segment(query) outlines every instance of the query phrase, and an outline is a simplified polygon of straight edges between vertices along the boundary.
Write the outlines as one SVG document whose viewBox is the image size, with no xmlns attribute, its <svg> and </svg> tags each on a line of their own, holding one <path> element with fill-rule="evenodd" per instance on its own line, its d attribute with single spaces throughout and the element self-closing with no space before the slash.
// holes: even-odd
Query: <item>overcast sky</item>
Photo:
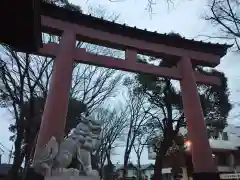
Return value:
<svg viewBox="0 0 240 180">
<path fill-rule="evenodd" d="M 82 0 L 71 0 L 70 2 L 81 6 L 85 13 L 88 11 L 89 6 L 94 7 L 101 6 L 111 13 L 115 13 L 120 15 L 118 22 L 127 24 L 130 26 L 135 26 L 141 29 L 147 29 L 150 31 L 157 31 L 160 33 L 168 33 L 172 31 L 176 32 L 187 38 L 194 38 L 199 35 L 207 34 L 209 35 L 216 34 L 217 30 L 212 28 L 212 25 L 200 18 L 207 12 L 207 7 L 205 3 L 206 0 L 180 0 L 173 4 L 168 5 L 162 0 L 156 0 L 158 3 L 154 7 L 152 16 L 150 16 L 148 11 L 146 11 L 147 0 L 119 0 L 119 2 L 111 2 L 107 0 L 90 0 L 86 1 Z M 240 54 L 230 52 L 221 60 L 221 64 L 217 68 L 225 73 L 228 78 L 230 93 L 231 91 L 231 102 L 240 102 L 240 98 L 237 89 L 240 89 L 240 73 L 238 72 L 240 69 Z M 0 142 L 9 149 L 11 149 L 12 143 L 8 140 L 10 135 L 8 128 L 11 118 L 6 110 L 5 111 L 0 111 L 1 122 L 0 137 Z M 240 122 L 237 116 L 239 109 L 234 106 L 229 118 L 229 123 L 234 124 L 240 124 Z M 114 151 L 120 155 L 114 156 L 114 162 L 118 162 L 123 163 L 123 148 L 119 148 Z M 144 152 L 142 159 L 143 164 L 144 163 L 152 162 L 147 159 L 147 152 Z M 6 153 L 3 154 L 3 161 L 6 162 L 8 158 L 8 154 L 6 149 Z M 131 158 L 132 161 L 136 162 L 136 156 L 133 154 Z M 198 38 L 196 39 L 211 41 L 204 38 Z M 211 40 L 212 42 L 216 42 L 218 40 Z"/>
</svg>

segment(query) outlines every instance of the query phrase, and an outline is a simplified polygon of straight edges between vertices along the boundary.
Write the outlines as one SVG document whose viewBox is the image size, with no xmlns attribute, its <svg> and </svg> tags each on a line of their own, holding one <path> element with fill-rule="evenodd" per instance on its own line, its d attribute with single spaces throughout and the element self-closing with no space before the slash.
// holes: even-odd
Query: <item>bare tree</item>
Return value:
<svg viewBox="0 0 240 180">
<path fill-rule="evenodd" d="M 153 133 L 152 133 L 153 131 L 148 132 L 149 130 L 145 125 L 140 128 L 139 129 L 139 133 L 136 138 L 135 142 L 133 146 L 133 148 L 136 154 L 137 158 L 137 179 L 141 180 L 142 179 L 141 158 L 143 152 L 152 137 Z"/>
<path fill-rule="evenodd" d="M 29 136 L 27 137 L 28 134 L 31 129 L 29 126 L 25 132 L 26 123 L 25 118 L 33 119 L 34 116 L 33 111 L 28 111 L 27 116 L 24 108 L 24 102 L 29 101 L 31 105 L 31 110 L 34 108 L 34 98 L 36 95 L 41 76 L 51 62 L 47 58 L 43 58 L 35 59 L 35 56 L 30 55 L 16 52 L 7 46 L 5 46 L 5 53 L 1 60 L 1 71 L 0 80 L 3 87 L 0 91 L 1 100 L 1 104 L 5 107 L 9 108 L 12 113 L 16 123 L 10 126 L 10 131 L 17 133 L 13 137 L 15 149 L 14 156 L 14 160 L 13 165 L 9 173 L 11 179 L 13 178 L 17 178 L 19 169 L 21 165 L 25 155 L 26 149 L 26 145 L 23 140 L 25 137 L 30 138 Z M 41 60 L 41 66 L 35 67 Z"/>
<path fill-rule="evenodd" d="M 105 179 L 112 179 L 105 176 L 107 176 L 111 175 L 111 173 L 105 174 L 103 172 L 103 168 L 106 162 L 109 167 L 113 165 L 111 160 L 111 156 L 112 152 L 115 147 L 115 143 L 119 138 L 120 137 L 123 130 L 126 126 L 127 124 L 125 120 L 125 118 L 127 114 L 127 110 L 125 109 L 120 109 L 116 110 L 116 109 L 112 110 L 108 110 L 103 108 L 98 108 L 97 110 L 93 112 L 93 118 L 101 122 L 102 125 L 101 142 L 99 147 L 95 153 L 96 161 L 99 165 L 99 167 L 101 171 L 101 175 L 105 177 Z"/>
<path fill-rule="evenodd" d="M 70 94 L 71 97 L 78 100 L 82 101 L 87 106 L 89 114 L 90 113 L 91 113 L 100 106 L 104 104 L 108 98 L 117 96 L 118 89 L 121 81 L 122 75 L 121 73 L 114 70 L 87 65 L 79 64 L 75 67 L 73 75 L 72 88 Z"/>
<path fill-rule="evenodd" d="M 128 112 L 126 117 L 125 117 L 128 124 L 127 128 L 125 130 L 126 136 L 124 141 L 125 141 L 124 163 L 123 172 L 123 179 L 125 179 L 127 175 L 127 168 L 130 155 L 131 152 L 134 147 L 134 143 L 135 143 L 137 137 L 139 136 L 149 117 L 147 112 L 151 109 L 147 103 L 147 97 L 143 95 L 145 94 L 135 93 L 134 88 L 135 83 L 126 85 L 128 84 L 125 80 L 125 84 L 127 88 L 126 108 Z"/>
<path fill-rule="evenodd" d="M 234 41 L 238 51 L 239 50 L 240 50 L 239 42 L 240 34 L 240 12 L 239 14 L 240 6 L 240 1 L 238 0 L 211 0 L 209 5 L 210 13 L 205 16 L 205 20 L 210 21 L 213 25 L 218 27 L 220 31 L 219 35 L 214 37 L 210 36 L 212 38 L 223 38 L 225 39 Z"/>
</svg>

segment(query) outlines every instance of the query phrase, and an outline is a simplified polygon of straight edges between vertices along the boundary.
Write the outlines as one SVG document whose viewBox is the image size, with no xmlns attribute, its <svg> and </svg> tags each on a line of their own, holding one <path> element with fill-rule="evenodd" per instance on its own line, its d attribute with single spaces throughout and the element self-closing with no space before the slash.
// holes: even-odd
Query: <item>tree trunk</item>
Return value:
<svg viewBox="0 0 240 180">
<path fill-rule="evenodd" d="M 21 145 L 22 137 L 19 135 L 17 135 L 17 138 L 15 142 L 15 146 L 14 159 L 12 166 L 8 173 L 7 179 L 10 180 L 17 180 L 19 177 L 19 171 L 24 157 L 22 152 L 21 151 Z"/>
<path fill-rule="evenodd" d="M 138 164 L 137 178 L 138 180 L 142 180 L 141 166 L 140 157 L 141 156 L 137 155 L 137 166 Z"/>
<path fill-rule="evenodd" d="M 17 129 L 16 138 L 15 142 L 14 143 L 15 150 L 14 155 L 14 159 L 13 164 L 10 170 L 9 170 L 7 178 L 10 180 L 16 180 L 19 178 L 19 174 L 20 168 L 24 158 L 24 153 L 21 146 L 22 146 L 22 142 L 24 137 L 24 122 L 23 105 L 23 100 L 20 100 L 20 104 L 23 106 L 20 106 L 20 115 L 18 120 L 16 120 Z"/>
<path fill-rule="evenodd" d="M 122 175 L 123 180 L 125 180 L 127 176 L 127 166 L 126 168 L 124 164 L 123 171 L 123 177 Z"/>
<path fill-rule="evenodd" d="M 122 178 L 123 176 L 123 180 L 125 180 L 127 176 L 127 171 L 128 163 L 129 155 L 125 155 L 124 160 L 123 174 Z"/>
<path fill-rule="evenodd" d="M 27 108 L 28 112 L 24 112 L 26 113 L 26 119 L 24 120 L 25 126 L 24 125 L 25 135 L 25 141 L 26 145 L 25 150 L 25 162 L 23 171 L 22 175 L 22 179 L 25 179 L 26 174 L 30 166 L 32 155 L 33 157 L 33 150 L 35 147 L 35 141 L 37 132 L 35 130 L 36 128 L 35 119 L 34 117 L 36 116 L 35 111 L 35 99 L 33 95 L 33 90 L 30 90 L 30 96 L 29 103 Z"/>
<path fill-rule="evenodd" d="M 11 168 L 8 173 L 8 180 L 15 180 L 19 179 L 19 170 L 21 166 L 22 161 L 21 158 L 22 157 L 16 157 L 15 159 L 14 157 L 14 162 Z"/>
<path fill-rule="evenodd" d="M 113 176 L 113 166 L 112 162 L 110 158 L 110 153 L 108 153 L 107 158 L 107 173 L 105 173 L 105 178 L 103 179 L 108 180 L 112 180 Z"/>
<path fill-rule="evenodd" d="M 158 151 L 157 154 L 155 162 L 155 164 L 153 178 L 152 180 L 162 180 L 162 167 L 163 157 L 164 157 L 163 153 L 162 153 Z"/>
<path fill-rule="evenodd" d="M 35 148 L 33 144 L 32 145 L 28 145 L 27 148 L 27 152 L 25 154 L 25 161 L 24 168 L 22 174 L 22 180 L 25 180 L 26 176 L 32 162 L 35 150 Z M 32 142 L 35 143 L 35 142 L 36 141 Z"/>
</svg>

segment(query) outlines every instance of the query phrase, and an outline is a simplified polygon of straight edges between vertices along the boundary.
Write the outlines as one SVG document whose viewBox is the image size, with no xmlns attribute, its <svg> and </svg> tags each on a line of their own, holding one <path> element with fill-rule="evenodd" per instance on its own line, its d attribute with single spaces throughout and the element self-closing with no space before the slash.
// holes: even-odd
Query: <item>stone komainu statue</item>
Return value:
<svg viewBox="0 0 240 180">
<path fill-rule="evenodd" d="M 45 176 L 58 176 L 62 174 L 70 173 L 72 175 L 79 175 L 81 174 L 89 176 L 98 176 L 98 172 L 92 169 L 91 162 L 91 152 L 97 149 L 100 143 L 101 125 L 97 122 L 93 120 L 82 116 L 78 125 L 72 131 L 69 136 L 60 142 L 58 142 L 53 136 L 43 150 L 41 154 L 37 156 L 33 164 L 33 168 L 38 172 Z M 72 161 L 74 157 L 77 157 L 78 165 L 78 169 L 68 168 Z"/>
</svg>

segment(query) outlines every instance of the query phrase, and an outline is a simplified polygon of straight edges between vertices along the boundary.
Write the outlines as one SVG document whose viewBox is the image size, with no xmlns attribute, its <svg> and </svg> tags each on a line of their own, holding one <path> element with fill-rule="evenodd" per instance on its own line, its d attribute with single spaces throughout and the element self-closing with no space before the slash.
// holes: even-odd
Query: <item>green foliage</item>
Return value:
<svg viewBox="0 0 240 180">
<path fill-rule="evenodd" d="M 172 81 L 166 78 L 163 78 L 152 75 L 146 74 L 139 74 L 135 76 L 135 80 L 139 83 L 139 86 L 135 89 L 139 92 L 146 94 L 148 97 L 149 102 L 153 107 L 153 108 L 158 110 L 161 114 L 157 114 L 162 117 L 160 124 L 162 124 L 162 126 L 166 126 L 167 123 L 168 122 L 162 119 L 167 118 L 167 120 L 171 121 L 175 118 L 172 118 L 173 114 L 178 113 L 182 113 L 182 107 L 183 109 L 180 93 L 174 86 L 172 83 Z M 159 63 L 159 66 L 169 66 L 169 64 L 163 63 L 163 61 Z M 147 59 L 142 59 L 138 62 L 147 63 Z M 153 58 L 149 60 L 151 61 L 155 60 Z"/>
<path fill-rule="evenodd" d="M 179 33 L 178 33 L 171 31 L 173 32 L 168 33 L 168 36 L 175 37 L 183 38 L 182 37 Z"/>
<path fill-rule="evenodd" d="M 198 88 L 200 96 L 202 107 L 206 122 L 207 125 L 212 127 L 216 129 L 217 131 L 222 132 L 222 130 L 226 127 L 227 123 L 227 118 L 232 107 L 231 103 L 229 101 L 229 95 L 230 95 L 227 84 L 227 79 L 223 73 L 216 70 L 211 70 L 207 71 L 200 67 L 197 67 L 197 71 L 201 72 L 202 74 L 215 76 L 219 78 L 221 82 L 221 86 L 220 86 L 198 85 Z"/>
<path fill-rule="evenodd" d="M 186 148 L 184 142 L 185 144 L 185 139 L 183 135 L 179 134 L 174 137 L 172 145 L 168 150 L 166 154 L 166 156 L 178 156 L 178 154 L 180 154 L 185 151 Z"/>
<path fill-rule="evenodd" d="M 212 126 L 222 131 L 227 124 L 227 118 L 232 106 L 229 101 L 229 93 L 227 85 L 227 79 L 223 73 L 216 70 L 206 70 L 200 67 L 196 67 L 196 70 L 201 73 L 206 75 L 217 76 L 221 82 L 221 86 L 198 85 L 197 87 L 199 92 L 201 102 L 205 118 L 207 125 Z M 161 115 L 169 121 L 175 122 L 172 114 L 183 113 L 183 106 L 181 98 L 180 91 L 172 83 L 172 81 L 165 78 L 157 77 L 153 75 L 143 74 L 139 74 L 134 77 L 139 82 L 139 86 L 136 89 L 137 92 L 145 93 L 148 97 L 149 102 L 154 108 L 158 108 L 161 113 Z M 144 59 L 138 56 L 138 61 L 142 63 L 146 63 L 154 60 L 154 58 Z M 171 62 L 161 61 L 158 66 L 171 67 Z M 166 122 L 162 120 L 162 127 L 165 127 Z"/>
<path fill-rule="evenodd" d="M 76 11 L 82 13 L 82 10 L 80 6 L 75 5 L 71 3 L 67 0 L 44 0 L 45 2 L 56 5 L 57 6 L 64 7 L 62 8 L 68 9 L 74 11 Z"/>
</svg>

